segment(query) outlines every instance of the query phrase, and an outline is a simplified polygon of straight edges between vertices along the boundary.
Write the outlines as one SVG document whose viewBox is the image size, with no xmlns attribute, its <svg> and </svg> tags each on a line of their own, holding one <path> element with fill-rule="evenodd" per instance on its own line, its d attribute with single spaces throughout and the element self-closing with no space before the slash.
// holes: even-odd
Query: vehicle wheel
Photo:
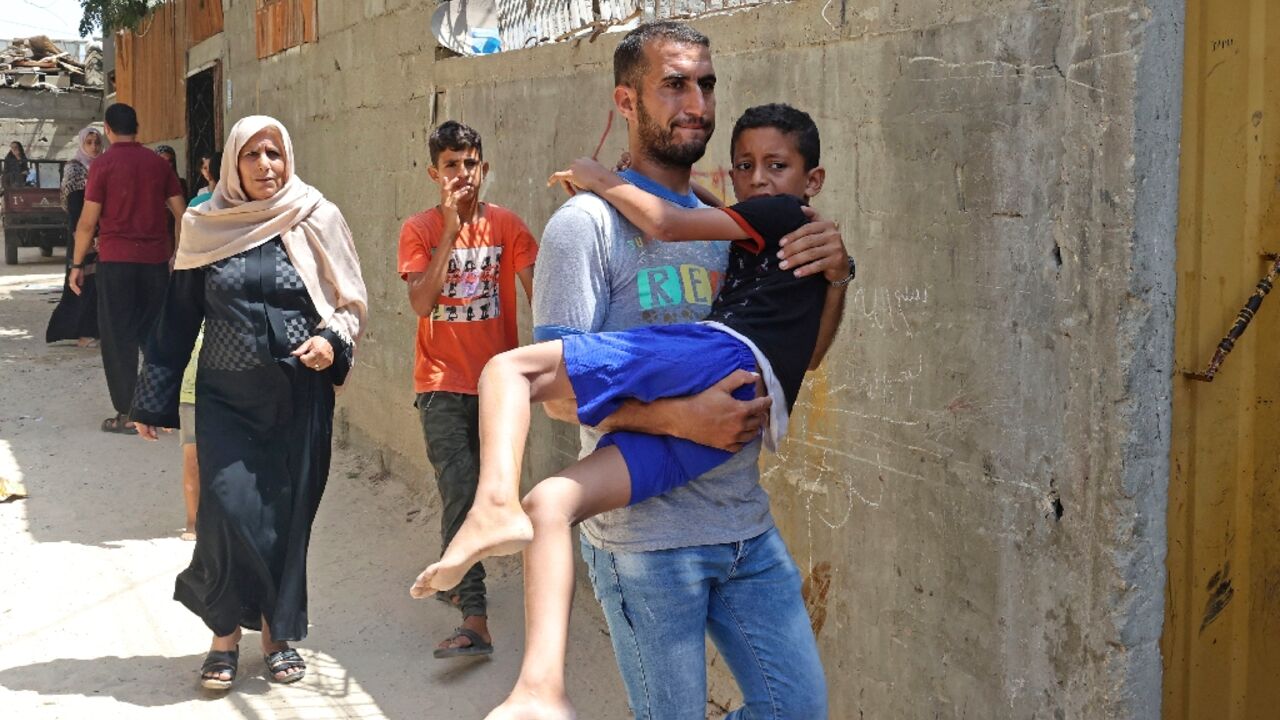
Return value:
<svg viewBox="0 0 1280 720">
<path fill-rule="evenodd" d="M 46 244 L 42 244 L 40 247 L 40 253 L 42 257 L 51 257 L 53 254 L 53 246 Z"/>
<path fill-rule="evenodd" d="M 10 265 L 14 265 L 18 264 L 18 252 L 19 242 L 17 238 L 12 237 L 12 233 L 6 233 L 5 238 L 5 264 Z"/>
</svg>

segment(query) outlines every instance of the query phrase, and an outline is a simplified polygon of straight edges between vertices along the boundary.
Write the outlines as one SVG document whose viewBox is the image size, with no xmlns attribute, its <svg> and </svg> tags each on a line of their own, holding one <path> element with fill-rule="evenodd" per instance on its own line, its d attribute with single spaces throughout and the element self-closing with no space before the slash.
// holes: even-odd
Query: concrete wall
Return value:
<svg viewBox="0 0 1280 720">
<path fill-rule="evenodd" d="M 102 99 L 100 94 L 74 92 L 60 93 L 42 92 L 13 88 L 0 88 L 0 139 L 7 153 L 8 144 L 14 140 L 20 141 L 31 157 L 37 159 L 72 159 L 76 149 L 75 136 L 85 126 L 102 118 Z"/>
<path fill-rule="evenodd" d="M 776 517 L 806 578 L 806 595 L 829 673 L 833 718 L 1158 718 L 1163 597 L 1176 164 L 1182 35 L 1180 0 L 833 0 L 800 1 L 698 22 L 714 43 L 721 129 L 700 169 L 709 175 L 727 165 L 728 127 L 749 105 L 782 99 L 814 113 L 822 130 L 828 189 L 815 205 L 841 222 L 862 274 L 849 295 L 844 327 L 822 370 L 812 374 L 795 412 L 791 438 L 763 472 Z M 373 312 L 354 383 L 341 400 L 342 422 L 356 438 L 377 438 L 388 464 L 405 462 L 424 483 L 422 439 L 410 404 L 413 318 L 394 268 L 398 228 L 405 217 L 435 202 L 425 171 L 427 131 L 438 121 L 455 117 L 480 129 L 493 170 L 486 196 L 519 212 L 537 232 L 561 199 L 542 185 L 549 172 L 598 143 L 609 110 L 611 37 L 484 58 L 434 61 L 429 0 L 321 1 L 319 43 L 256 60 L 251 2 L 227 0 L 225 67 L 233 89 L 227 125 L 250 113 L 274 114 L 291 127 L 301 175 L 341 206 L 358 239 Z M 561 467 L 577 451 L 573 433 L 544 420 L 535 424 L 529 471 L 537 476 Z M 733 691 L 718 661 L 714 668 L 713 699 L 731 704 Z M 622 149 L 624 133 L 616 126 L 604 156 Z"/>
</svg>

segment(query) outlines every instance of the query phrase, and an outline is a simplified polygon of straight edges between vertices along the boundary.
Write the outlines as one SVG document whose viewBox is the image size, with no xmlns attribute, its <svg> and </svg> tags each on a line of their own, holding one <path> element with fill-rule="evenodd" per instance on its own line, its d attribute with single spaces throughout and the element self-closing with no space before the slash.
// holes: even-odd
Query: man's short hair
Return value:
<svg viewBox="0 0 1280 720">
<path fill-rule="evenodd" d="M 137 114 L 132 106 L 122 103 L 114 103 L 105 110 L 105 124 L 117 135 L 129 136 L 137 134 L 138 128 Z"/>
<path fill-rule="evenodd" d="M 474 148 L 478 156 L 482 159 L 483 155 L 481 136 L 476 130 L 464 124 L 451 120 L 443 123 L 432 132 L 429 138 L 429 149 L 431 165 L 435 166 L 441 153 L 447 150 L 458 152 Z"/>
<path fill-rule="evenodd" d="M 797 150 L 804 159 L 806 171 L 816 168 L 820 163 L 820 138 L 818 128 L 810 115 L 786 104 L 773 103 L 752 107 L 745 111 L 735 124 L 731 137 L 730 156 L 734 154 L 740 134 L 747 130 L 759 128 L 773 128 L 795 140 Z"/>
<path fill-rule="evenodd" d="M 624 86 L 638 88 L 641 79 L 648 69 L 644 50 L 650 42 L 661 41 L 700 46 L 710 48 L 710 41 L 708 37 L 686 24 L 672 21 L 656 21 L 642 24 L 627 33 L 615 49 L 613 58 L 615 86 Z"/>
</svg>

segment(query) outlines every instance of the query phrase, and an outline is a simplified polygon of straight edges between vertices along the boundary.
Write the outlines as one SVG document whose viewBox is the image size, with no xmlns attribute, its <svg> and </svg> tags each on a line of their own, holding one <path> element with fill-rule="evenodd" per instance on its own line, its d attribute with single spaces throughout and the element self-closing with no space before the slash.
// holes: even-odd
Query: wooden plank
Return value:
<svg viewBox="0 0 1280 720">
<path fill-rule="evenodd" d="M 270 13 L 268 7 L 260 0 L 255 13 L 255 30 L 257 55 L 260 60 L 267 57 L 274 53 L 271 47 Z"/>
<path fill-rule="evenodd" d="M 186 0 L 187 36 L 188 48 L 197 44 L 222 31 L 224 22 L 222 0 Z"/>
<path fill-rule="evenodd" d="M 317 0 L 301 0 L 302 33 L 301 40 L 304 43 L 313 43 L 318 41 L 317 10 Z"/>
<path fill-rule="evenodd" d="M 187 24 L 185 6 L 179 7 L 183 0 L 160 5 L 140 26 L 138 32 L 117 33 L 116 50 L 116 79 L 117 101 L 129 104 L 135 108 L 139 121 L 139 140 L 146 143 L 185 137 L 185 77 Z"/>
<path fill-rule="evenodd" d="M 318 33 L 316 0 L 257 0 L 255 15 L 255 31 L 257 39 L 258 58 L 262 59 L 296 46 L 318 41 Z"/>
<path fill-rule="evenodd" d="M 130 33 L 117 33 L 115 40 L 115 86 L 117 102 L 121 102 L 132 105 L 134 101 L 134 91 L 133 72 L 136 50 L 134 36 Z"/>
</svg>

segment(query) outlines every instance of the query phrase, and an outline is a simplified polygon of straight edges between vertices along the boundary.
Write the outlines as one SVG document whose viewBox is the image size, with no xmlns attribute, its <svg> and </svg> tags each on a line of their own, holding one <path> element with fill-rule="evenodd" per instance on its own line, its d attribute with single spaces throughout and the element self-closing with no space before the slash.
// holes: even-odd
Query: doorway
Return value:
<svg viewBox="0 0 1280 720">
<path fill-rule="evenodd" d="M 222 142 L 222 116 L 219 100 L 220 95 L 221 69 L 220 62 L 215 61 L 213 65 L 187 77 L 187 177 L 191 179 L 190 187 L 193 194 L 203 182 L 200 172 L 201 158 L 220 149 Z"/>
</svg>

